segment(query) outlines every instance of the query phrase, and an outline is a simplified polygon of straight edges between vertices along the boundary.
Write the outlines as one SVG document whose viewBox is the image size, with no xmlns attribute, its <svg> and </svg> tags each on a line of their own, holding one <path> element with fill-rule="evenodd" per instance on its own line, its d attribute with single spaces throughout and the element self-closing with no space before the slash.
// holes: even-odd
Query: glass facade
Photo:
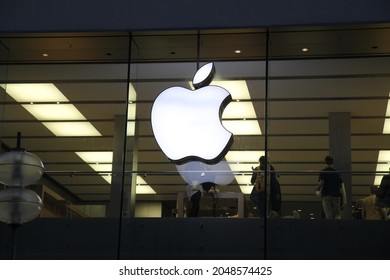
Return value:
<svg viewBox="0 0 390 280">
<path fill-rule="evenodd" d="M 347 206 L 342 212 L 342 219 L 351 220 L 356 201 L 369 195 L 370 186 L 379 184 L 381 177 L 388 172 L 390 147 L 388 121 L 388 105 L 390 88 L 389 57 L 390 28 L 386 26 L 350 26 L 295 28 L 203 30 L 118 33 L 0 34 L 0 91 L 1 99 L 0 136 L 2 153 L 16 146 L 17 133 L 21 131 L 21 146 L 42 159 L 46 170 L 42 180 L 30 187 L 41 196 L 44 204 L 41 217 L 130 218 L 185 218 L 193 206 L 187 196 L 188 174 L 219 176 L 214 194 L 203 193 L 198 217 L 257 219 L 258 207 L 250 198 L 252 169 L 258 165 L 260 156 L 265 155 L 275 170 L 269 170 L 271 175 L 277 173 L 281 189 L 281 217 L 323 220 L 321 200 L 315 193 L 319 172 L 324 166 L 324 156 L 331 154 L 335 159 L 335 167 L 341 171 L 347 194 Z M 216 73 L 212 83 L 228 90 L 233 98 L 222 113 L 222 123 L 234 136 L 234 142 L 220 164 L 187 170 L 187 166 L 171 162 L 158 145 L 153 133 L 151 118 L 153 102 L 162 91 L 174 86 L 192 89 L 191 81 L 198 68 L 209 62 L 214 62 Z M 211 141 L 215 135 L 201 135 Z M 266 207 L 270 208 L 269 187 Z M 186 125 L 180 114 L 176 118 Z"/>
<path fill-rule="evenodd" d="M 266 154 L 278 173 L 282 191 L 282 215 L 290 215 L 293 210 L 299 211 L 302 218 L 321 218 L 320 203 L 314 192 L 319 170 L 323 168 L 323 158 L 328 154 L 334 154 L 336 161 L 335 166 L 342 170 L 349 200 L 349 209 L 343 218 L 351 218 L 352 202 L 368 194 L 370 185 L 379 185 L 380 173 L 387 170 L 387 105 L 389 92 L 388 73 L 388 49 L 386 39 L 390 29 L 381 27 L 354 26 L 334 28 L 304 28 L 265 30 L 260 29 L 165 32 L 152 32 L 96 34 L 15 34 L 3 36 L 1 53 L 2 107 L 1 138 L 3 151 L 15 147 L 17 131 L 22 133 L 22 146 L 42 159 L 47 172 L 37 188 L 43 197 L 45 206 L 41 217 L 57 216 L 116 217 L 121 214 L 128 217 L 158 217 L 185 216 L 190 204 L 178 202 L 181 192 L 186 197 L 186 183 L 182 167 L 171 162 L 162 152 L 153 135 L 150 119 L 152 105 L 158 94 L 170 87 L 178 86 L 190 89 L 192 78 L 199 67 L 208 62 L 215 62 L 216 76 L 213 83 L 229 90 L 233 98 L 222 114 L 223 124 L 234 136 L 234 142 L 223 161 L 223 171 L 229 171 L 226 180 L 218 186 L 222 198 L 225 193 L 245 193 L 244 217 L 257 216 L 248 195 L 252 188 L 250 181 L 252 168 L 256 166 L 261 155 Z M 239 211 L 237 197 L 228 195 L 216 205 L 207 196 L 201 207 L 201 216 L 237 216 Z M 345 151 L 338 149 L 339 143 L 344 144 Z M 337 130 L 345 131 L 341 137 Z"/>
</svg>

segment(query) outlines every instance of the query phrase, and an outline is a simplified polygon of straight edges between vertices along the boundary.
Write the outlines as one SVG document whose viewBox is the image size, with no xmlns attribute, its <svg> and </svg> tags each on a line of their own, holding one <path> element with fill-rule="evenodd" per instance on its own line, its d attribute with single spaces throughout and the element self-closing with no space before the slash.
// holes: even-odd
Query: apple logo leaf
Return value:
<svg viewBox="0 0 390 280">
<path fill-rule="evenodd" d="M 192 81 L 193 87 L 196 89 L 206 86 L 210 84 L 214 77 L 215 71 L 214 63 L 209 63 L 207 64 L 206 64 L 200 68 L 198 70 L 195 74 Z"/>
</svg>

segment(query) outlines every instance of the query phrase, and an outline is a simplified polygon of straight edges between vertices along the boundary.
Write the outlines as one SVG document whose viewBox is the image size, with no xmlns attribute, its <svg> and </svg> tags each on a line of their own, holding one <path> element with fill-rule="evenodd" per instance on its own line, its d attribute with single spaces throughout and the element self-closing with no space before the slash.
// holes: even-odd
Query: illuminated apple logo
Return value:
<svg viewBox="0 0 390 280">
<path fill-rule="evenodd" d="M 170 160 L 177 164 L 181 164 L 192 161 L 200 161 L 209 164 L 214 164 L 221 160 L 226 154 L 233 142 L 233 137 L 232 133 L 226 130 L 221 122 L 222 112 L 231 100 L 231 96 L 229 92 L 223 88 L 218 86 L 209 86 L 212 80 L 215 72 L 215 68 L 213 63 L 208 63 L 200 68 L 196 73 L 192 81 L 195 90 L 191 90 L 181 87 L 172 87 L 165 90 L 157 97 L 152 107 L 151 118 L 152 128 L 157 142 L 161 149 Z"/>
</svg>

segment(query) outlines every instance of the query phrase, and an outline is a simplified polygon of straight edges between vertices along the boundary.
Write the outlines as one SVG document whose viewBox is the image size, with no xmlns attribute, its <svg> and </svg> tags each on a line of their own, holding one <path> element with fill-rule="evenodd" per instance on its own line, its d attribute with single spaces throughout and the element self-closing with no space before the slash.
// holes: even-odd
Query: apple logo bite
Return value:
<svg viewBox="0 0 390 280">
<path fill-rule="evenodd" d="M 224 109 L 232 99 L 230 93 L 222 87 L 209 85 L 213 78 L 215 71 L 214 63 L 208 63 L 200 68 L 196 73 L 192 81 L 195 91 L 181 87 L 172 87 L 161 92 L 154 102 L 152 107 L 151 116 L 152 129 L 157 142 L 164 154 L 173 162 L 177 164 L 181 164 L 192 161 L 200 161 L 209 164 L 214 164 L 220 161 L 226 154 L 233 142 L 233 134 L 224 128 L 221 122 L 222 113 Z"/>
</svg>

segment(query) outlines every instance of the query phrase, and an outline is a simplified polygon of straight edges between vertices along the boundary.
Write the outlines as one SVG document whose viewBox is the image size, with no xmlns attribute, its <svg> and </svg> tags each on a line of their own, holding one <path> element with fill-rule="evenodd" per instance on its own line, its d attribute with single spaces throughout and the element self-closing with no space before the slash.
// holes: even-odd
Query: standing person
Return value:
<svg viewBox="0 0 390 280">
<path fill-rule="evenodd" d="M 334 161 L 332 156 L 329 155 L 325 157 L 325 161 L 326 167 L 320 171 L 318 179 L 318 185 L 317 190 L 321 192 L 322 200 L 322 204 L 326 220 L 327 219 L 341 219 L 341 211 L 345 206 L 347 202 L 346 199 L 345 190 L 343 186 L 343 181 L 339 172 L 333 167 Z"/>
<path fill-rule="evenodd" d="M 251 184 L 255 185 L 252 190 L 250 197 L 252 201 L 253 201 L 257 204 L 257 208 L 259 213 L 259 217 L 265 217 L 265 201 L 266 199 L 265 194 L 265 190 L 266 186 L 260 187 L 261 191 L 257 190 L 256 185 L 259 180 L 259 176 L 263 176 L 264 178 L 266 166 L 266 157 L 262 155 L 259 159 L 259 163 L 260 165 L 253 169 L 251 180 Z M 280 217 L 281 213 L 281 191 L 280 187 L 274 167 L 269 163 L 267 168 L 270 170 L 270 205 L 269 209 L 276 212 Z M 260 184 L 264 184 L 264 180 L 260 180 Z"/>
<path fill-rule="evenodd" d="M 188 217 L 198 217 L 199 212 L 200 208 L 200 203 L 204 193 L 209 193 L 213 199 L 213 207 L 214 217 L 215 215 L 215 211 L 216 203 L 218 196 L 217 197 L 219 190 L 215 187 L 215 183 L 211 182 L 205 182 L 201 184 L 197 181 L 193 181 L 192 185 L 188 184 L 187 187 L 187 195 L 189 198 L 191 202 L 191 207 L 188 213 Z"/>
<path fill-rule="evenodd" d="M 362 199 L 358 199 L 355 204 L 355 206 L 352 212 L 352 215 L 353 219 L 361 219 L 359 220 L 363 219 L 362 214 Z"/>
<path fill-rule="evenodd" d="M 362 199 L 362 219 L 369 220 L 381 220 L 386 218 L 386 212 L 384 208 L 379 208 L 381 207 L 376 206 L 376 193 L 378 188 L 375 186 L 371 186 L 370 189 L 370 195 Z"/>
<path fill-rule="evenodd" d="M 201 185 L 200 185 L 198 181 L 193 181 L 192 184 L 188 184 L 187 187 L 187 195 L 191 202 L 191 207 L 188 213 L 188 217 L 197 217 L 199 213 L 200 206 L 200 202 L 203 195 L 203 189 Z"/>
</svg>

